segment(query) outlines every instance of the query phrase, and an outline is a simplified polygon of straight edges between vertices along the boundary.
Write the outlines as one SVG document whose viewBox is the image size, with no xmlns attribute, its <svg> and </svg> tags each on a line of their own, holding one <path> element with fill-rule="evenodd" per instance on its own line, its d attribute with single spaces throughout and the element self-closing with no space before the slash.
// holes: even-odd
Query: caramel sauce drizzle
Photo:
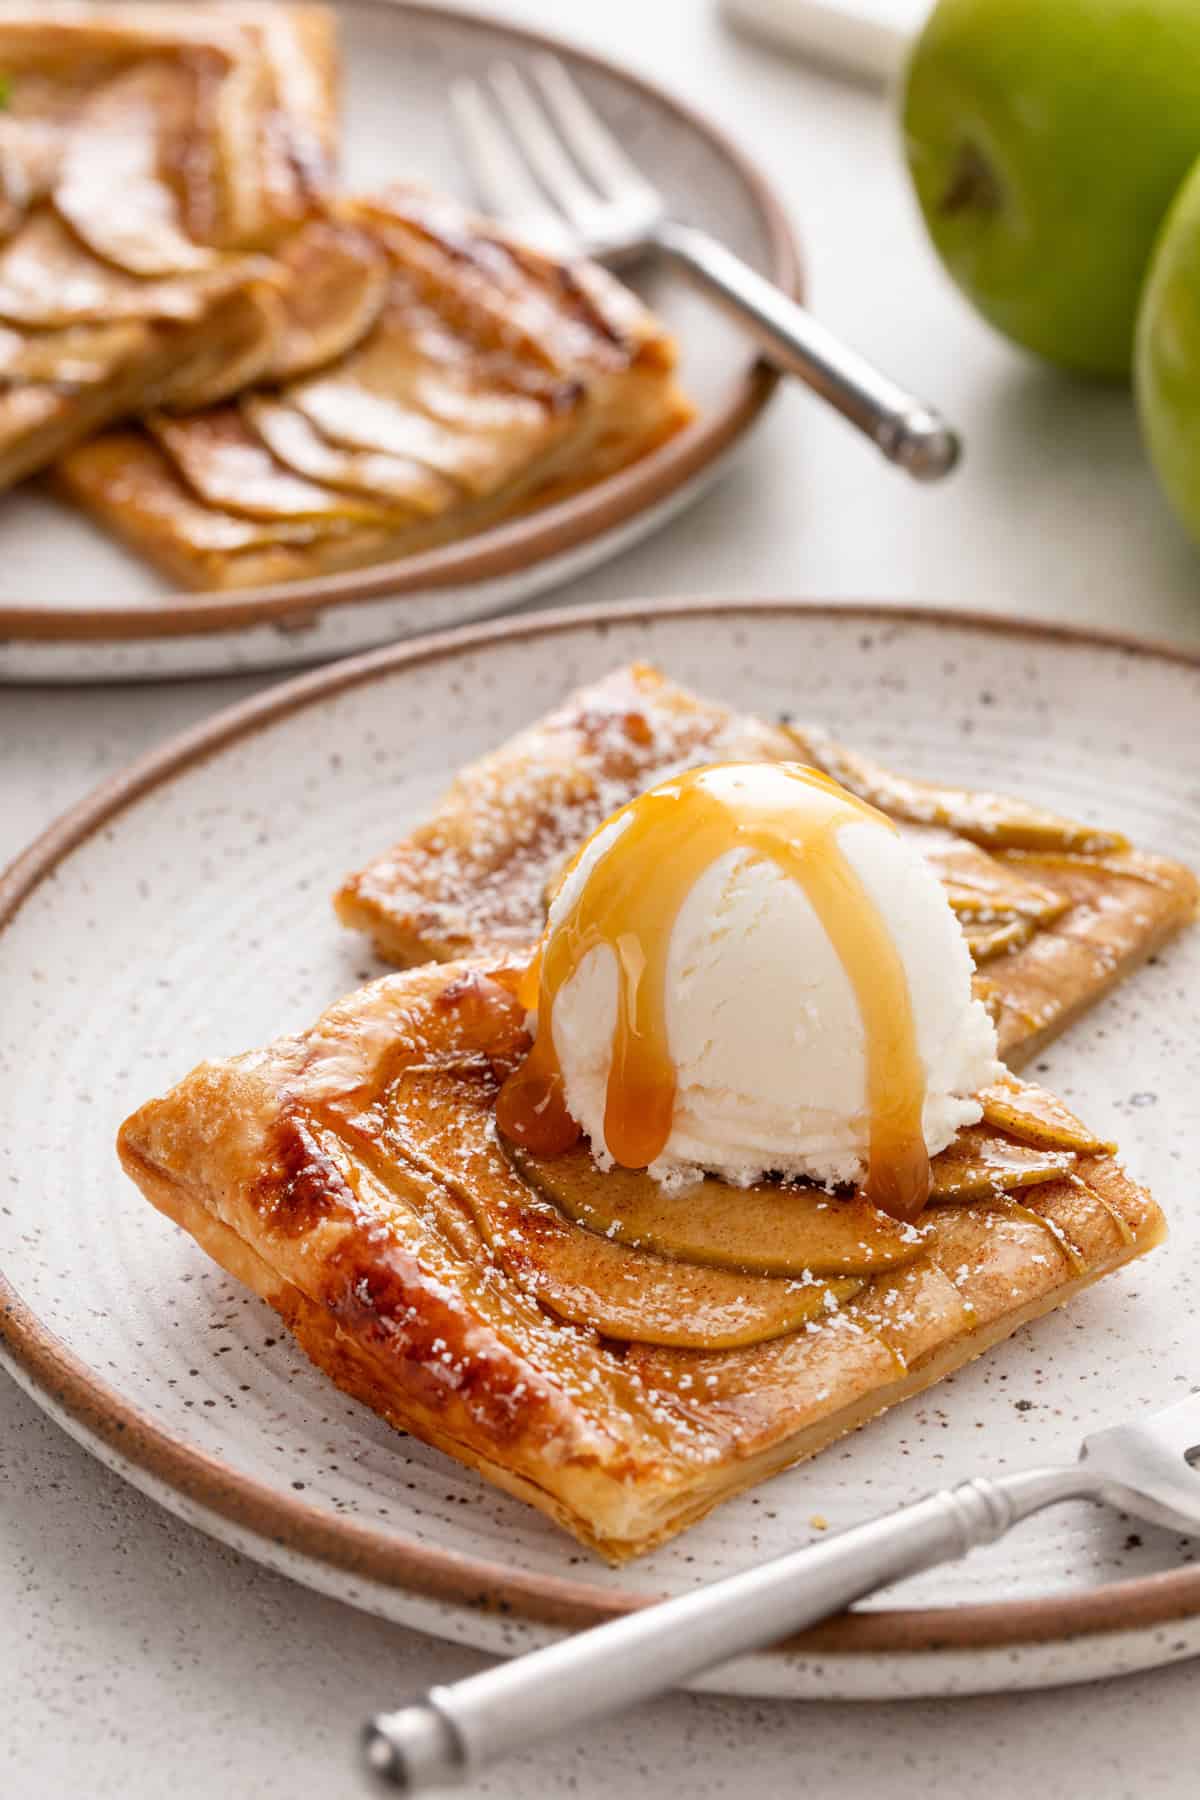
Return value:
<svg viewBox="0 0 1200 1800">
<path fill-rule="evenodd" d="M 497 1124 L 510 1140 L 538 1155 L 558 1155 L 577 1142 L 581 1129 L 569 1113 L 553 1033 L 554 1004 L 564 984 L 594 948 L 607 946 L 618 967 L 618 1008 L 603 1124 L 608 1150 L 619 1165 L 643 1168 L 660 1156 L 671 1132 L 678 1083 L 667 1036 L 667 966 L 674 921 L 697 880 L 715 861 L 736 850 L 773 863 L 803 889 L 840 960 L 855 993 L 866 1041 L 869 1152 L 864 1194 L 877 1208 L 904 1220 L 917 1215 L 930 1195 L 930 1170 L 923 1130 L 925 1083 L 905 968 L 882 915 L 836 842 L 841 827 L 866 820 L 896 829 L 886 817 L 816 769 L 799 764 L 771 765 L 786 776 L 791 790 L 785 803 L 762 804 L 749 792 L 726 798 L 711 777 L 742 765 L 713 765 L 686 773 L 637 798 L 614 816 L 628 822 L 593 867 L 571 911 L 544 939 L 522 982 L 519 998 L 539 1015 L 536 1040 L 524 1063 L 505 1081 L 497 1100 Z"/>
</svg>

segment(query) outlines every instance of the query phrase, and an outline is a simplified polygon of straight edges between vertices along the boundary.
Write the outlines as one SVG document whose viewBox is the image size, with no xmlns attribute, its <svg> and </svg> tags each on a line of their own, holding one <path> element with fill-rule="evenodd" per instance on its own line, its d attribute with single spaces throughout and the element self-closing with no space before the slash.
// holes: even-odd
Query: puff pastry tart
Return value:
<svg viewBox="0 0 1200 1800">
<path fill-rule="evenodd" d="M 976 990 L 995 1018 L 1001 1056 L 1018 1067 L 1196 915 L 1196 876 L 1178 863 L 1134 850 L 1120 834 L 1067 819 L 1022 801 L 904 779 L 813 728 L 757 720 L 695 695 L 645 665 L 633 665 L 571 696 L 557 710 L 460 774 L 433 818 L 346 880 L 334 902 L 344 923 L 370 933 L 383 957 L 403 965 L 472 954 L 499 955 L 529 945 L 541 932 L 547 892 L 567 859 L 606 816 L 669 772 L 703 763 L 740 760 L 798 760 L 820 768 L 913 833 L 944 885 L 976 961 Z"/>
<path fill-rule="evenodd" d="M 113 432 L 70 453 L 58 467 L 59 488 L 173 580 L 191 588 L 225 590 L 322 574 L 436 546 L 587 487 L 649 452 L 680 429 L 692 413 L 674 378 L 675 346 L 659 322 L 616 280 L 594 265 L 559 263 L 518 243 L 450 201 L 399 188 L 380 198 L 342 201 L 332 211 L 340 230 L 371 246 L 385 273 L 381 292 L 361 295 L 362 273 L 354 264 L 315 293 L 310 281 L 293 282 L 284 303 L 301 357 L 249 360 L 236 385 L 258 384 L 235 403 L 179 414 L 180 403 L 149 418 L 148 429 Z M 313 370 L 315 344 L 324 366 Z"/>
<path fill-rule="evenodd" d="M 1155 1202 L 1124 1175 L 1106 1145 L 1046 1093 L 1008 1078 L 982 1096 L 984 1115 L 933 1162 L 933 1200 L 914 1225 L 900 1226 L 864 1202 L 769 1184 L 738 1192 L 738 1244 L 723 1242 L 703 1198 L 685 1207 L 690 1240 L 649 1249 L 658 1190 L 636 1170 L 597 1176 L 586 1155 L 539 1162 L 506 1149 L 493 1124 L 497 1086 L 529 1049 L 511 965 L 487 956 L 390 975 L 331 1008 L 308 1032 L 231 1061 L 206 1064 L 125 1122 L 120 1157 L 147 1197 L 279 1312 L 306 1351 L 347 1393 L 536 1506 L 610 1559 L 644 1552 L 748 1485 L 805 1456 L 955 1368 L 1160 1240 L 1164 1223 Z"/>
<path fill-rule="evenodd" d="M 120 415 L 181 396 L 209 395 L 217 372 L 227 368 L 226 387 L 249 366 L 251 347 L 265 340 L 287 274 L 263 256 L 318 214 L 329 192 L 334 154 L 336 59 L 332 14 L 322 7 L 239 0 L 218 8 L 183 4 L 89 5 L 38 2 L 0 12 L 0 65 L 8 88 L 0 122 L 0 485 L 9 485 Z"/>
</svg>

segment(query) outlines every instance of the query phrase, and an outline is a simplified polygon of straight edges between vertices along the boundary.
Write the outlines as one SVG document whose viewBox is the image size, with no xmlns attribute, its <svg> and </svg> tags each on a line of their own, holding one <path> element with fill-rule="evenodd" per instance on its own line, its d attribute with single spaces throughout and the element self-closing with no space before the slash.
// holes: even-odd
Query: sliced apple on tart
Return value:
<svg viewBox="0 0 1200 1800">
<path fill-rule="evenodd" d="M 1161 1240 L 1162 1213 L 1105 1152 L 1046 1149 L 1019 1134 L 1054 1106 L 1037 1090 L 1014 1082 L 995 1148 L 973 1133 L 972 1157 L 1011 1173 L 1016 1146 L 1029 1151 L 1011 1209 L 992 1184 L 980 1201 L 960 1192 L 921 1215 L 913 1260 L 869 1273 L 813 1276 L 795 1296 L 821 1295 L 816 1311 L 723 1347 L 729 1316 L 699 1303 L 714 1274 L 748 1287 L 737 1272 L 626 1245 L 582 1223 L 590 1180 L 562 1206 L 571 1178 L 560 1171 L 554 1199 L 542 1179 L 523 1175 L 495 1132 L 495 1094 L 529 1046 L 507 967 L 485 960 L 395 973 L 336 1004 L 308 1032 L 227 1062 L 205 1064 L 122 1126 L 121 1160 L 148 1198 L 278 1310 L 309 1355 L 349 1393 L 545 1511 L 606 1556 L 620 1559 L 661 1541 L 740 1489 L 797 1460 L 946 1373 Z M 576 1251 L 574 1285 L 541 1248 L 570 1234 L 596 1252 Z M 620 1297 L 621 1311 L 603 1315 L 604 1295 Z M 758 1277 L 762 1285 L 787 1290 L 791 1279 Z M 686 1338 L 712 1326 L 703 1345 Z"/>
</svg>

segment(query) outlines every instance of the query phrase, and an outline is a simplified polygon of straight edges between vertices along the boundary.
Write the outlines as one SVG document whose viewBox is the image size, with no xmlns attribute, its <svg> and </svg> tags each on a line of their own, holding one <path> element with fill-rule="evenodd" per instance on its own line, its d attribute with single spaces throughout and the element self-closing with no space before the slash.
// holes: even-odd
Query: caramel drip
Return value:
<svg viewBox="0 0 1200 1800">
<path fill-rule="evenodd" d="M 693 770 L 648 792 L 614 815 L 625 825 L 591 870 L 571 910 L 546 937 L 523 982 L 520 999 L 539 1014 L 537 1038 L 525 1062 L 506 1082 L 497 1101 L 497 1125 L 510 1140 L 541 1156 L 559 1154 L 577 1141 L 580 1129 L 567 1110 L 564 1084 L 552 1033 L 557 993 L 593 949 L 607 947 L 618 967 L 618 1006 L 604 1121 L 606 1146 L 618 1165 L 643 1168 L 659 1157 L 671 1133 L 677 1084 L 667 1036 L 667 963 L 675 920 L 694 884 L 713 863 L 734 850 L 772 862 L 803 889 L 839 958 L 855 994 L 866 1042 L 869 1155 L 865 1195 L 877 1207 L 899 1218 L 915 1217 L 930 1195 L 930 1171 L 923 1131 L 925 1085 L 906 972 L 884 919 L 837 843 L 840 828 L 866 820 L 894 829 L 890 821 L 820 772 L 798 764 L 778 764 L 771 772 L 787 775 L 791 790 L 786 803 L 761 804 L 750 791 L 728 799 L 713 789 L 716 767 Z"/>
</svg>

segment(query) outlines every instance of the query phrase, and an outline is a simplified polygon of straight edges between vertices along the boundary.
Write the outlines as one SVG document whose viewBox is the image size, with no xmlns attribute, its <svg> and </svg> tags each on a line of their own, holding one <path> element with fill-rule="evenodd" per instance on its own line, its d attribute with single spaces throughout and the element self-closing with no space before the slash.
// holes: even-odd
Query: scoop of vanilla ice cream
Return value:
<svg viewBox="0 0 1200 1800">
<path fill-rule="evenodd" d="M 677 914 L 668 951 L 666 1025 L 677 1084 L 672 1130 L 651 1174 L 669 1183 L 708 1170 L 736 1184 L 749 1184 L 768 1172 L 802 1176 L 829 1187 L 863 1178 L 870 1144 L 865 1036 L 852 984 L 802 887 L 770 860 L 737 848 L 711 864 L 695 883 Z M 941 885 L 915 845 L 885 823 L 864 817 L 840 828 L 837 843 L 887 924 L 908 977 L 918 1049 L 925 1068 L 924 1134 L 930 1156 L 945 1148 L 959 1129 L 982 1116 L 975 1094 L 998 1074 L 996 1034 L 985 1008 L 972 994 L 970 953 Z M 603 945 L 588 952 L 557 993 L 552 1029 L 570 1113 L 583 1129 L 600 1164 L 612 1162 L 604 1137 L 605 1104 L 618 1002 L 618 969 L 612 950 Z M 568 876 L 549 910 L 549 933 L 567 918 L 591 872 L 630 820 L 627 814 L 601 830 Z M 736 803 L 737 783 L 752 783 L 759 803 L 787 805 L 790 789 L 785 773 L 767 764 L 719 771 Z"/>
</svg>

